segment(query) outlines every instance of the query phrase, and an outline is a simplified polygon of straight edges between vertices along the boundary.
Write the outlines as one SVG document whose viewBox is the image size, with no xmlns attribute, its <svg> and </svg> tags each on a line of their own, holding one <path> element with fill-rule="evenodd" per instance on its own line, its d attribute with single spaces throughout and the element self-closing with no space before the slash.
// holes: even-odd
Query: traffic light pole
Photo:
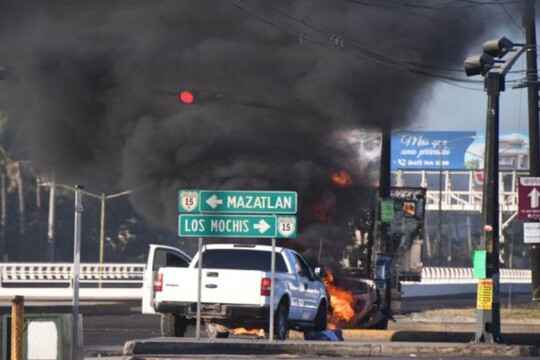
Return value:
<svg viewBox="0 0 540 360">
<path fill-rule="evenodd" d="M 499 221 L 498 217 L 499 201 L 498 197 L 499 191 L 498 175 L 499 171 L 499 97 L 501 89 L 504 89 L 504 75 L 496 72 L 488 72 L 485 77 L 485 87 L 488 97 L 488 105 L 486 125 L 486 133 L 483 196 L 482 209 L 484 224 L 484 245 L 487 253 L 486 276 L 488 291 L 487 301 L 482 304 L 481 308 L 477 308 L 476 337 L 477 342 L 501 343 L 500 316 L 499 265 Z"/>
<path fill-rule="evenodd" d="M 388 232 L 389 224 L 381 219 L 381 202 L 390 198 L 391 174 L 390 175 L 391 143 L 391 125 L 387 125 L 382 128 L 381 156 L 379 180 L 379 199 L 378 204 L 379 208 L 377 221 L 379 224 L 379 243 L 377 247 L 379 251 L 388 254 L 392 253 L 392 247 L 388 238 Z M 385 301 L 386 325 L 391 317 L 391 297 L 393 264 L 390 263 L 385 272 L 385 277 L 384 281 L 385 285 L 384 298 Z"/>
<path fill-rule="evenodd" d="M 534 0 L 525 0 L 523 23 L 526 33 L 526 40 L 527 52 L 526 56 L 527 68 L 528 108 L 529 119 L 530 173 L 531 178 L 540 176 L 539 161 L 539 136 L 538 80 L 536 40 L 535 13 L 535 9 Z M 531 264 L 532 286 L 532 301 L 535 306 L 540 306 L 540 244 L 531 244 Z"/>
</svg>

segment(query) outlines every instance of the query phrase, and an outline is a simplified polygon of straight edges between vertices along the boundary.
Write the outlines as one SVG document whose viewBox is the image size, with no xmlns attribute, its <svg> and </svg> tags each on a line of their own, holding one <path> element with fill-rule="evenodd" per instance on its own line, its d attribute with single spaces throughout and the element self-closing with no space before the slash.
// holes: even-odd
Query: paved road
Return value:
<svg viewBox="0 0 540 360">
<path fill-rule="evenodd" d="M 160 337 L 160 320 L 159 316 L 135 314 L 113 314 L 111 315 L 85 315 L 83 318 L 84 339 L 85 347 L 109 346 L 114 345 L 119 346 L 123 346 L 126 341 L 136 339 L 142 339 L 156 337 Z"/>
<path fill-rule="evenodd" d="M 276 356 L 268 355 L 257 355 L 257 359 L 266 360 L 349 360 L 373 360 L 375 357 L 325 357 L 304 356 L 290 355 L 280 355 Z M 177 356 L 168 359 L 175 360 L 177 359 L 188 360 L 252 360 L 254 355 L 223 355 L 201 356 L 191 356 Z M 422 360 L 466 360 L 477 359 L 485 360 L 485 357 L 471 357 L 438 356 L 434 357 L 422 357 Z M 85 360 L 130 360 L 130 357 L 113 356 L 115 357 L 85 357 Z M 412 354 L 408 356 L 396 357 L 376 357 L 375 360 L 410 360 L 415 358 Z M 540 359 L 540 357 L 512 357 L 511 360 L 529 360 Z M 509 360 L 509 357 L 490 357 L 489 360 Z M 160 358 L 160 360 L 167 360 L 164 358 Z"/>
<path fill-rule="evenodd" d="M 146 339 L 160 336 L 159 324 L 161 317 L 152 315 L 141 315 L 138 304 L 115 306 L 99 304 L 86 304 L 80 308 L 83 316 L 85 352 L 87 357 L 113 355 L 119 355 L 126 341 L 140 339 Z M 446 307 L 451 308 L 474 307 L 475 299 L 466 298 L 458 299 L 447 298 L 449 299 L 428 299 L 412 301 L 408 300 L 395 306 L 396 312 L 401 313 Z M 66 304 L 59 304 L 48 312 L 62 312 L 71 313 L 70 303 Z M 513 304 L 526 303 L 530 300 L 526 295 L 513 298 Z M 36 304 L 28 304 L 27 312 L 43 312 L 43 308 L 36 307 Z M 2 307 L 2 313 L 9 313 L 9 307 Z M 501 306 L 506 306 L 503 296 Z M 226 356 L 222 358 L 231 358 Z"/>
</svg>

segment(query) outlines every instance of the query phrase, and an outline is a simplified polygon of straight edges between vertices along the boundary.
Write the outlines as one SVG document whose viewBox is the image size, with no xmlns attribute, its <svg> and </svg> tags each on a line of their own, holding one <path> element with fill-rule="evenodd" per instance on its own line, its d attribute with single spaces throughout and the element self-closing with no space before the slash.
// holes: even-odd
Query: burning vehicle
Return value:
<svg viewBox="0 0 540 360">
<path fill-rule="evenodd" d="M 331 270 L 327 270 L 323 281 L 329 294 L 330 300 L 330 311 L 328 325 L 331 329 L 349 328 L 372 329 L 378 329 L 385 328 L 386 321 L 385 310 L 382 306 L 380 292 L 374 280 L 363 278 L 350 276 L 335 278 Z"/>
<path fill-rule="evenodd" d="M 346 171 L 335 171 L 330 175 L 335 188 L 321 197 L 321 201 L 313 203 L 307 218 L 317 225 L 304 225 L 304 230 L 297 240 L 301 244 L 306 244 L 303 254 L 319 266 L 325 266 L 325 274 L 321 276 L 329 293 L 330 303 L 329 327 L 342 328 L 385 329 L 391 316 L 391 299 L 386 299 L 386 286 L 397 287 L 401 279 L 420 280 L 422 264 L 421 255 L 423 236 L 425 201 L 425 189 L 396 187 L 391 188 L 390 198 L 384 200 L 391 208 L 391 216 L 379 220 L 377 212 L 379 205 L 377 186 L 359 186 Z M 387 223 L 386 244 L 381 244 L 377 235 L 378 226 L 382 221 Z M 313 243 L 320 245 L 318 251 L 314 249 Z"/>
</svg>

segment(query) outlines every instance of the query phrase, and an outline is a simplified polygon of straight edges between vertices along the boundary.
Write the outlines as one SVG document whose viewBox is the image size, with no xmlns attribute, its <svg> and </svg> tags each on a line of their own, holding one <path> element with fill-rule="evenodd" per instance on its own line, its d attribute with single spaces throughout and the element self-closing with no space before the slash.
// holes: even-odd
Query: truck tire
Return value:
<svg viewBox="0 0 540 360">
<path fill-rule="evenodd" d="M 161 314 L 161 325 L 160 323 L 161 335 L 164 337 L 183 337 L 185 333 L 188 324 L 188 320 L 183 317 L 173 314 L 166 313 L 168 314 Z"/>
<path fill-rule="evenodd" d="M 274 335 L 276 340 L 286 340 L 288 336 L 288 311 L 287 307 L 284 303 L 280 303 L 277 309 L 275 314 L 274 327 Z"/>
<path fill-rule="evenodd" d="M 327 306 L 325 302 L 321 302 L 318 308 L 316 316 L 314 322 L 314 330 L 317 331 L 322 331 L 326 330 L 327 326 Z"/>
<path fill-rule="evenodd" d="M 229 336 L 229 332 L 227 328 L 221 325 L 212 323 L 207 323 L 206 326 L 206 331 L 208 338 L 212 339 L 219 338 L 228 338 Z"/>
</svg>

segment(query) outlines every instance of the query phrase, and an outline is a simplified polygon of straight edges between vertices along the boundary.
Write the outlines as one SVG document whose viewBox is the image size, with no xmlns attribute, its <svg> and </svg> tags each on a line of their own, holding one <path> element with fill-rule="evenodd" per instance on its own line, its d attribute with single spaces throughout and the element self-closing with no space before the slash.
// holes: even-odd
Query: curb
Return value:
<svg viewBox="0 0 540 360">
<path fill-rule="evenodd" d="M 385 343 L 353 342 L 299 341 L 266 341 L 256 340 L 252 341 L 236 340 L 208 340 L 202 339 L 198 341 L 183 339 L 156 338 L 152 339 L 125 342 L 124 355 L 136 356 L 142 359 L 146 356 L 159 355 L 207 355 L 216 353 L 230 355 L 260 355 L 297 354 L 319 356 L 440 356 L 514 357 L 533 356 L 538 355 L 538 348 L 534 346 L 512 346 L 497 344 L 460 343 L 436 343 L 402 342 Z"/>
</svg>

